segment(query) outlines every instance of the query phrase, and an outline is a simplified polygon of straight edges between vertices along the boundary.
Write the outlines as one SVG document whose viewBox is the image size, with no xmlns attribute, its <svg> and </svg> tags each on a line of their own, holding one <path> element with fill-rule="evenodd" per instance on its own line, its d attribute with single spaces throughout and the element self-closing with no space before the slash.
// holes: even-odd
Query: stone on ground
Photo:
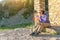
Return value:
<svg viewBox="0 0 60 40">
<path fill-rule="evenodd" d="M 32 31 L 32 29 L 23 28 L 20 28 L 12 30 L 7 30 L 3 32 L 0 31 L 0 40 L 58 40 L 56 39 L 60 40 L 60 35 L 55 35 L 57 36 L 53 35 L 44 35 L 36 36 L 32 36 L 30 35 Z M 42 33 L 43 33 L 43 32 L 42 31 Z"/>
<path fill-rule="evenodd" d="M 46 28 L 39 34 L 48 34 L 57 35 L 59 33 L 54 29 L 50 28 Z"/>
</svg>

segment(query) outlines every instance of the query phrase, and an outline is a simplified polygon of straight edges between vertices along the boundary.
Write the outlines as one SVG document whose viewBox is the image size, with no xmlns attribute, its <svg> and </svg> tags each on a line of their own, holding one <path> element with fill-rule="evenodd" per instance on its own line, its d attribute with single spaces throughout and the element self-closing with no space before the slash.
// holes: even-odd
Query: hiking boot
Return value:
<svg viewBox="0 0 60 40">
<path fill-rule="evenodd" d="M 29 35 L 34 35 L 36 33 L 34 32 L 33 32 Z"/>
<path fill-rule="evenodd" d="M 40 32 L 37 32 L 33 35 L 39 35 Z"/>
<path fill-rule="evenodd" d="M 37 32 L 37 35 L 40 35 L 38 34 L 42 32 Z"/>
</svg>

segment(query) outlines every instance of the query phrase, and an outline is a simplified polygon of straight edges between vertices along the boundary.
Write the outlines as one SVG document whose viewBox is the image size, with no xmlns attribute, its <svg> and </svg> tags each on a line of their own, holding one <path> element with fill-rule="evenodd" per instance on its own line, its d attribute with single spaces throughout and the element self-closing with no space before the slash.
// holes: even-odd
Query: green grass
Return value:
<svg viewBox="0 0 60 40">
<path fill-rule="evenodd" d="M 9 26 L 3 25 L 0 27 L 0 31 L 11 30 L 18 28 L 32 28 L 33 27 L 32 23 L 23 23 L 25 24 L 21 24 L 11 25 Z M 55 33 L 53 34 L 55 35 L 59 35 L 59 33 L 57 32 Z M 43 31 L 44 32 L 46 32 L 45 28 Z"/>
<path fill-rule="evenodd" d="M 10 30 L 18 28 L 32 28 L 33 27 L 32 23 L 26 23 L 22 24 L 17 24 L 8 26 L 4 25 L 3 24 L 0 28 L 0 30 Z"/>
</svg>

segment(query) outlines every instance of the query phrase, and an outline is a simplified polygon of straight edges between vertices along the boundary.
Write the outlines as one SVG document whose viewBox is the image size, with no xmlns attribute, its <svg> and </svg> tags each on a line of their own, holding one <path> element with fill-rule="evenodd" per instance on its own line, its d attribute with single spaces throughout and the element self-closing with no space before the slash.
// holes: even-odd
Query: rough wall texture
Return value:
<svg viewBox="0 0 60 40">
<path fill-rule="evenodd" d="M 40 9 L 44 9 L 45 11 L 45 0 L 34 0 L 34 9 L 38 11 L 36 12 L 40 12 Z"/>
<path fill-rule="evenodd" d="M 35 0 L 33 0 L 37 2 L 34 2 L 35 7 L 34 5 L 35 10 L 40 11 L 39 10 L 42 8 L 43 9 L 45 9 L 45 4 L 44 6 L 45 1 L 48 1 L 48 5 L 49 13 L 49 18 L 51 25 L 56 26 L 60 26 L 60 0 L 38 0 L 40 1 Z M 40 8 L 39 8 L 37 7 L 39 6 Z M 39 5 L 38 6 L 37 6 L 35 5 Z M 37 8 L 39 9 L 37 10 L 37 9 Z"/>
<path fill-rule="evenodd" d="M 38 13 L 40 9 L 40 0 L 34 0 L 34 9 L 37 10 Z"/>
<path fill-rule="evenodd" d="M 55 0 L 51 1 L 53 0 L 48 0 L 49 10 L 49 16 L 51 23 L 51 25 L 55 25 L 60 26 L 60 0 Z"/>
<path fill-rule="evenodd" d="M 45 0 L 40 0 L 40 9 L 46 10 L 45 9 Z"/>
</svg>

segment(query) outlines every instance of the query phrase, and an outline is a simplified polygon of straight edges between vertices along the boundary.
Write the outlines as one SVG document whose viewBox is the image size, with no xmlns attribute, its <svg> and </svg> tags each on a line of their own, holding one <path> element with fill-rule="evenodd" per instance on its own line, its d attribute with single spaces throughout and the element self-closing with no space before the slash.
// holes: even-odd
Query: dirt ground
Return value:
<svg viewBox="0 0 60 40">
<path fill-rule="evenodd" d="M 0 31 L 0 40 L 60 40 L 60 35 L 42 35 L 42 34 L 35 36 L 31 36 L 30 34 L 32 31 L 32 29 L 22 28 L 19 28 L 12 30 Z"/>
</svg>

